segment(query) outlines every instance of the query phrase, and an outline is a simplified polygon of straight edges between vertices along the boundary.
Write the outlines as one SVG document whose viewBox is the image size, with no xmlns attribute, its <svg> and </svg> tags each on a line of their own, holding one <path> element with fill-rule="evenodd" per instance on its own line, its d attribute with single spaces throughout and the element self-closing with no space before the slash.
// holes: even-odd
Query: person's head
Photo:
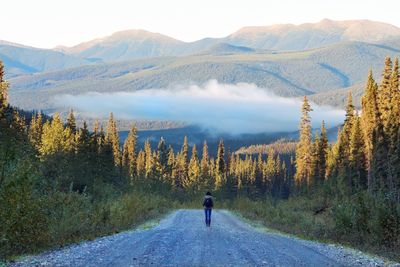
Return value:
<svg viewBox="0 0 400 267">
<path fill-rule="evenodd" d="M 211 193 L 208 191 L 207 190 L 206 195 L 211 196 Z"/>
</svg>

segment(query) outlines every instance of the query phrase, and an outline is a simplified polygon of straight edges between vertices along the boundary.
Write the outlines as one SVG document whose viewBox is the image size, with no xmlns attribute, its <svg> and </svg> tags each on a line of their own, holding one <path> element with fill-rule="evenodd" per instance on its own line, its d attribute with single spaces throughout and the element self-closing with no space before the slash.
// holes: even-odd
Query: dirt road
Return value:
<svg viewBox="0 0 400 267">
<path fill-rule="evenodd" d="M 73 245 L 57 250 L 51 251 L 35 256 L 31 256 L 14 263 L 10 266 L 378 266 L 383 265 L 383 261 L 343 247 L 307 241 L 274 233 L 260 231 L 250 226 L 227 211 L 213 211 L 211 228 L 206 228 L 203 220 L 204 210 L 178 210 L 169 215 L 156 226 L 150 229 L 134 230 Z"/>
</svg>

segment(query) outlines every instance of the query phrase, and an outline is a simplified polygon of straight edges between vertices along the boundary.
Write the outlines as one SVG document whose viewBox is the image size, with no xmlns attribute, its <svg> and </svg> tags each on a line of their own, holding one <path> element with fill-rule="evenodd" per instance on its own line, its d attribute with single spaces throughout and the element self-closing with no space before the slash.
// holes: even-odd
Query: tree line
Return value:
<svg viewBox="0 0 400 267">
<path fill-rule="evenodd" d="M 344 194 L 348 194 L 367 189 L 372 194 L 384 193 L 394 201 L 400 202 L 400 99 L 398 58 L 392 63 L 391 58 L 386 58 L 382 79 L 379 85 L 374 81 L 372 70 L 368 76 L 365 92 L 362 98 L 362 107 L 359 112 L 354 107 L 351 92 L 348 98 L 344 123 L 339 130 L 337 140 L 334 144 L 330 145 L 327 140 L 323 124 L 321 128 L 321 134 L 316 134 L 313 141 L 310 117 L 311 108 L 306 97 L 304 99 L 300 129 L 300 137 L 296 151 L 296 168 L 295 181 L 298 186 L 304 189 L 311 189 L 322 182 L 328 182 L 337 190 Z"/>
</svg>

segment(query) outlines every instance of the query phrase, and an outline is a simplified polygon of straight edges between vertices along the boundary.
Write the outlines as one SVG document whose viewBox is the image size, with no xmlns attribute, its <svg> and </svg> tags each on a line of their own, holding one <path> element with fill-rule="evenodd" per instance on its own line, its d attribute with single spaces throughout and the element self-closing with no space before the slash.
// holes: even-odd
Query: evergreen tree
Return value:
<svg viewBox="0 0 400 267">
<path fill-rule="evenodd" d="M 318 132 L 315 135 L 315 139 L 313 144 L 312 145 L 312 151 L 311 170 L 312 174 L 311 175 L 311 179 L 310 183 L 314 185 L 316 185 L 320 180 L 320 176 L 319 178 L 320 173 L 321 163 L 321 158 L 319 154 L 320 151 L 319 151 L 321 144 L 320 138 Z"/>
<path fill-rule="evenodd" d="M 384 70 L 382 74 L 382 79 L 380 85 L 378 89 L 378 106 L 382 122 L 384 129 L 387 127 L 391 98 L 392 66 L 392 62 L 390 57 L 386 57 Z"/>
<path fill-rule="evenodd" d="M 0 61 L 0 126 L 2 123 L 4 127 L 5 126 L 6 112 L 6 110 L 8 106 L 8 83 L 5 81 L 4 76 L 4 66 L 2 61 Z"/>
<path fill-rule="evenodd" d="M 189 164 L 188 176 L 190 183 L 191 187 L 192 187 L 198 190 L 199 189 L 200 189 L 199 185 L 200 170 L 200 166 L 198 158 L 196 145 L 194 145 L 192 149 L 192 153 L 191 158 Z"/>
<path fill-rule="evenodd" d="M 189 148 L 188 139 L 186 135 L 184 138 L 184 142 L 181 150 L 182 160 L 182 162 L 181 162 L 184 169 L 184 171 L 183 175 L 186 179 L 188 172 L 188 168 L 189 158 L 188 154 Z"/>
<path fill-rule="evenodd" d="M 224 143 L 222 139 L 221 139 L 219 143 L 218 148 L 215 170 L 215 188 L 218 189 L 219 189 L 225 184 L 226 180 L 226 175 L 225 156 L 225 152 Z"/>
<path fill-rule="evenodd" d="M 269 150 L 265 166 L 264 171 L 263 169 L 264 174 L 264 176 L 263 174 L 265 180 L 263 181 L 265 185 L 266 191 L 266 192 L 270 194 L 272 193 L 273 185 L 275 178 L 276 171 L 275 166 L 276 168 L 275 154 L 274 150 L 271 148 Z"/>
<path fill-rule="evenodd" d="M 169 158 L 167 146 L 164 139 L 162 138 L 161 138 L 158 144 L 157 155 L 157 163 L 158 163 L 157 167 L 157 171 L 161 176 L 164 179 L 166 179 L 168 164 L 168 156 Z"/>
<path fill-rule="evenodd" d="M 106 140 L 111 146 L 115 166 L 121 167 L 121 157 L 120 148 L 119 137 L 115 120 L 114 121 L 113 113 L 110 113 L 109 120 L 108 120 L 106 136 Z"/>
<path fill-rule="evenodd" d="M 155 172 L 154 160 L 151 147 L 150 142 L 149 140 L 146 140 L 144 145 L 145 159 L 145 177 L 148 178 L 155 178 L 152 176 L 156 173 Z"/>
<path fill-rule="evenodd" d="M 364 137 L 366 148 L 367 167 L 368 173 L 368 188 L 371 188 L 372 186 L 371 166 L 373 145 L 372 142 L 373 133 L 377 126 L 377 121 L 380 120 L 380 117 L 378 105 L 378 86 L 374 80 L 373 77 L 372 71 L 370 71 L 368 77 L 366 88 L 365 92 L 362 98 L 362 114 L 361 112 L 362 128 L 364 133 Z"/>
<path fill-rule="evenodd" d="M 140 177 L 144 177 L 146 174 L 146 153 L 142 150 L 140 150 L 137 157 L 137 175 Z"/>
<path fill-rule="evenodd" d="M 350 163 L 349 174 L 351 181 L 351 186 L 359 189 L 363 189 L 367 188 L 367 173 L 366 166 L 365 147 L 363 135 L 361 128 L 361 120 L 357 115 L 354 120 L 354 123 L 350 138 Z"/>
<path fill-rule="evenodd" d="M 352 185 L 352 178 L 349 173 L 350 165 L 350 138 L 352 131 L 355 119 L 355 110 L 352 99 L 352 95 L 350 91 L 348 98 L 346 109 L 345 121 L 338 139 L 337 144 L 337 152 L 335 161 L 336 173 L 337 177 L 342 183 L 342 192 L 346 191 L 348 187 Z"/>
<path fill-rule="evenodd" d="M 28 134 L 30 142 L 34 145 L 36 149 L 39 149 L 41 145 L 41 141 L 43 130 L 43 121 L 42 114 L 40 113 L 35 116 L 32 116 Z"/>
<path fill-rule="evenodd" d="M 327 131 L 325 127 L 325 123 L 326 122 L 322 121 L 321 128 L 321 132 L 320 141 L 318 149 L 319 161 L 319 167 L 318 172 L 319 170 L 318 177 L 319 181 L 324 181 L 326 176 L 327 162 L 327 156 L 329 147 L 329 143 L 327 135 Z"/>
<path fill-rule="evenodd" d="M 204 141 L 202 152 L 202 157 L 200 165 L 201 173 L 200 175 L 203 182 L 202 185 L 205 189 L 209 189 L 210 190 L 212 184 L 213 184 L 211 180 L 211 172 L 209 164 L 209 156 L 207 143 L 208 142 Z"/>
<path fill-rule="evenodd" d="M 46 155 L 58 153 L 64 151 L 65 146 L 65 142 L 64 127 L 62 122 L 58 113 L 53 116 L 53 120 L 51 122 L 47 121 L 43 127 L 43 131 L 41 143 L 42 144 L 39 150 L 42 156 L 46 156 Z"/>
<path fill-rule="evenodd" d="M 302 108 L 302 115 L 300 125 L 300 136 L 299 141 L 296 148 L 296 171 L 295 178 L 297 186 L 302 184 L 309 185 L 309 182 L 311 174 L 311 162 L 312 158 L 311 143 L 311 122 L 309 113 L 312 111 L 311 106 L 309 105 L 307 97 L 305 95 Z"/>
<path fill-rule="evenodd" d="M 125 140 L 123 148 L 123 158 L 122 163 L 126 171 L 128 176 L 132 179 L 136 176 L 136 151 L 137 135 L 137 131 L 135 126 L 132 126 L 132 127 L 126 139 Z"/>
<path fill-rule="evenodd" d="M 77 133 L 76 132 L 76 121 L 72 108 L 69 113 L 67 118 L 66 127 L 70 129 L 73 134 Z"/>
<path fill-rule="evenodd" d="M 175 168 L 174 170 L 175 162 L 175 158 L 174 151 L 171 145 L 169 145 L 168 152 L 167 172 L 169 177 L 169 178 L 173 180 L 175 176 Z M 172 181 L 170 181 L 170 184 L 172 184 Z"/>
</svg>

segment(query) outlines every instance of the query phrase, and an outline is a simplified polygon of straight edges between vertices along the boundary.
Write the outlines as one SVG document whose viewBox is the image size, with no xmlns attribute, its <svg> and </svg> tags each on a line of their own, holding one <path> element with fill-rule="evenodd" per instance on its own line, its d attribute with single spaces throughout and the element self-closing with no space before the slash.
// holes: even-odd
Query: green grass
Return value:
<svg viewBox="0 0 400 267">
<path fill-rule="evenodd" d="M 263 231 L 274 232 L 282 234 L 293 235 L 305 239 L 328 243 L 339 244 L 350 248 L 354 248 L 392 260 L 399 261 L 400 257 L 399 249 L 396 242 L 389 247 L 379 240 L 378 234 L 367 234 L 358 232 L 354 229 L 346 229 L 341 224 L 340 219 L 336 218 L 337 215 L 334 207 L 338 204 L 331 200 L 327 202 L 321 198 L 294 197 L 287 200 L 274 200 L 254 201 L 244 198 L 223 202 L 223 207 L 229 209 L 250 224 Z M 322 213 L 315 215 L 314 212 L 326 204 L 329 207 Z M 375 222 L 369 222 L 371 231 L 381 227 Z M 351 214 L 354 214 L 354 209 Z"/>
</svg>

